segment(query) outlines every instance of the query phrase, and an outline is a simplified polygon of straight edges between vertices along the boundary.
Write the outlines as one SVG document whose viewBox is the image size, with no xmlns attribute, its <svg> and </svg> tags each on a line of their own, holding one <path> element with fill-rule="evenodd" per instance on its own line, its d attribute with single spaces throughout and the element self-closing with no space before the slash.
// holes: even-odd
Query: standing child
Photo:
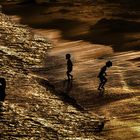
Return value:
<svg viewBox="0 0 140 140">
<path fill-rule="evenodd" d="M 104 76 L 107 76 L 106 72 L 107 68 L 111 67 L 112 66 L 112 62 L 111 61 L 107 61 L 109 62 L 106 62 L 106 65 L 102 67 L 99 73 L 98 78 L 100 79 L 100 83 L 98 89 L 99 90 L 101 90 L 101 88 L 104 89 L 104 86 L 107 81 L 107 78 Z"/>
<path fill-rule="evenodd" d="M 69 82 L 72 78 L 73 80 L 73 77 L 70 73 L 72 72 L 73 66 L 72 62 L 70 58 L 71 58 L 71 55 L 70 54 L 66 54 L 67 64 L 67 72 L 66 72 Z"/>
</svg>

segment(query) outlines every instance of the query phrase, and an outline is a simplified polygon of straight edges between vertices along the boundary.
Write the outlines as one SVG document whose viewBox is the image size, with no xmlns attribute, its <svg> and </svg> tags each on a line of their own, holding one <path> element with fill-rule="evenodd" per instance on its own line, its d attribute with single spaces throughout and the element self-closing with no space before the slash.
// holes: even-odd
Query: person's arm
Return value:
<svg viewBox="0 0 140 140">
<path fill-rule="evenodd" d="M 107 76 L 106 70 L 106 66 L 105 65 L 102 69 L 103 74 L 106 76 Z"/>
</svg>

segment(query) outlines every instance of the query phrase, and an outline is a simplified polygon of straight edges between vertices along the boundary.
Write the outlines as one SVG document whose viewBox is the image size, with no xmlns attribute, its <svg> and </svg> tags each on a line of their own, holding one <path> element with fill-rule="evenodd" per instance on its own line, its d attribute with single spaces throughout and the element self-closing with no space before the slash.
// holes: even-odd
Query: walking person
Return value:
<svg viewBox="0 0 140 140">
<path fill-rule="evenodd" d="M 70 58 L 71 58 L 71 55 L 70 54 L 66 54 L 67 64 L 67 72 L 66 72 L 68 80 L 69 81 L 73 79 L 73 75 L 71 75 L 72 69 L 73 71 L 73 66 L 72 62 Z"/>
</svg>

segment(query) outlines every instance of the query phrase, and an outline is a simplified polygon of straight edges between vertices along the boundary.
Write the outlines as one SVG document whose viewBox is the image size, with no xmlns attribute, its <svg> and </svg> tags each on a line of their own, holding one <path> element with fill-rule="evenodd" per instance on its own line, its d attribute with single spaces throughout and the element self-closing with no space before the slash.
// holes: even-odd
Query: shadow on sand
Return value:
<svg viewBox="0 0 140 140">
<path fill-rule="evenodd" d="M 44 79 L 38 78 L 36 78 L 36 79 L 40 85 L 41 85 L 47 89 L 45 90 L 50 90 L 51 92 L 52 93 L 57 96 L 60 97 L 61 100 L 65 103 L 67 103 L 78 109 L 80 111 L 84 111 L 84 108 L 80 106 L 77 102 L 73 97 L 69 96 L 69 94 L 68 94 L 72 87 L 71 88 L 72 83 L 70 82 L 66 82 L 66 91 L 61 90 L 59 91 L 56 90 L 54 85 L 53 85 L 48 81 Z M 64 82 L 63 80 L 62 84 Z"/>
<path fill-rule="evenodd" d="M 69 94 L 72 89 L 73 85 L 73 81 L 71 80 L 64 80 L 63 83 L 63 89 L 64 93 Z"/>
<path fill-rule="evenodd" d="M 98 91 L 98 92 L 94 90 L 92 94 L 88 94 L 88 97 L 86 94 L 81 96 L 80 98 L 78 97 L 77 101 L 78 101 L 80 105 L 88 110 L 94 109 L 94 107 L 98 107 L 99 108 L 104 106 L 113 102 L 120 101 L 126 99 L 128 99 L 139 96 L 139 93 L 123 93 L 119 94 L 113 93 L 108 93 L 110 92 L 103 90 L 105 91 Z M 85 92 L 88 93 L 88 92 L 89 91 Z M 91 92 L 90 90 L 89 92 Z"/>
</svg>

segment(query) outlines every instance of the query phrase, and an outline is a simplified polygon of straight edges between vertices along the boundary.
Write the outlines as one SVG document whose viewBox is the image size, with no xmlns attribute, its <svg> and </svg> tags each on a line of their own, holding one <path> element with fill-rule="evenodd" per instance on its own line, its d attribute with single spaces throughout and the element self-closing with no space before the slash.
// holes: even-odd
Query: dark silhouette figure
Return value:
<svg viewBox="0 0 140 140">
<path fill-rule="evenodd" d="M 73 79 L 73 77 L 70 73 L 72 72 L 73 66 L 72 62 L 70 58 L 71 58 L 71 55 L 70 54 L 66 54 L 67 64 L 67 70 L 66 75 L 67 73 L 68 81 L 69 81 Z"/>
<path fill-rule="evenodd" d="M 106 84 L 107 80 L 108 79 L 104 76 L 107 76 L 106 72 L 107 68 L 111 67 L 112 66 L 112 62 L 111 61 L 107 61 L 109 62 L 106 62 L 106 65 L 102 67 L 99 73 L 98 78 L 100 79 L 100 83 L 98 89 L 99 90 L 103 89 L 104 91 L 104 85 Z"/>
<path fill-rule="evenodd" d="M 0 78 L 0 101 L 4 101 L 6 94 L 5 95 L 6 82 L 4 78 Z"/>
</svg>

